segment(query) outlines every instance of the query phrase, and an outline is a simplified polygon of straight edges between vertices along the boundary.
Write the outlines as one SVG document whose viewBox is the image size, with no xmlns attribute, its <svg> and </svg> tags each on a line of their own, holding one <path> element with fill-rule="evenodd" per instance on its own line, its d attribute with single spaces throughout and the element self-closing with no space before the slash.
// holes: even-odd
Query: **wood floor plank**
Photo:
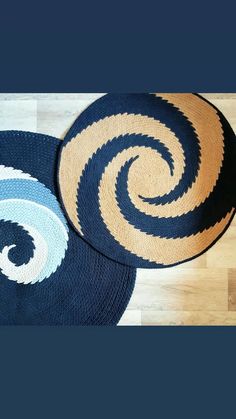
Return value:
<svg viewBox="0 0 236 419">
<path fill-rule="evenodd" d="M 231 311 L 236 311 L 236 269 L 230 269 L 228 272 L 228 310 Z"/>
<path fill-rule="evenodd" d="M 140 326 L 141 324 L 141 311 L 139 310 L 126 310 L 123 315 L 118 325 L 121 326 Z"/>
<path fill-rule="evenodd" d="M 36 102 L 38 103 L 37 110 L 37 128 L 38 132 L 44 133 L 63 139 L 66 133 L 73 123 L 77 118 L 81 112 L 97 99 L 104 94 L 74 94 L 74 96 L 69 94 L 59 94 L 49 95 L 44 94 L 42 98 Z"/>
<path fill-rule="evenodd" d="M 232 268 L 236 268 L 236 225 L 231 225 L 224 235 L 220 239 L 207 253 L 207 267 L 211 268 L 213 267 L 226 268 L 230 269 Z"/>
<path fill-rule="evenodd" d="M 190 281 L 197 281 L 201 284 L 207 280 L 213 282 L 217 281 L 221 281 L 226 282 L 227 278 L 227 269 L 207 268 L 184 268 L 184 265 L 180 265 L 176 267 L 161 269 L 138 269 L 137 276 L 137 284 L 144 284 L 155 285 L 159 282 L 163 282 L 170 280 L 174 282 L 181 283 L 181 281 L 184 283 Z"/>
<path fill-rule="evenodd" d="M 200 93 L 200 95 L 204 97 L 210 101 L 213 102 L 213 100 L 217 99 L 221 99 L 221 100 L 225 99 L 229 100 L 234 99 L 235 101 L 236 97 L 236 94 L 234 93 Z"/>
<path fill-rule="evenodd" d="M 223 113 L 227 120 L 229 120 L 232 127 L 235 131 L 236 125 L 236 99 L 234 98 L 213 98 L 215 99 L 211 99 L 211 103 L 212 103 Z"/>
<path fill-rule="evenodd" d="M 224 311 L 153 311 L 142 311 L 142 325 L 146 326 L 167 325 L 178 325 L 207 326 L 222 326 L 220 325 L 229 326 L 233 325 L 236 326 L 236 312 Z"/>
<path fill-rule="evenodd" d="M 150 310 L 168 310 L 175 311 L 179 310 L 188 311 L 203 310 L 213 311 L 215 310 L 224 311 L 228 309 L 228 277 L 226 269 L 173 269 L 168 272 L 164 269 L 158 272 L 152 272 L 148 273 L 144 270 L 138 273 L 137 282 L 134 293 L 129 304 L 129 309 Z"/>
<path fill-rule="evenodd" d="M 0 112 L 0 124 L 1 130 L 20 130 L 31 131 L 36 132 L 37 122 L 37 102 L 34 100 L 24 100 L 20 102 L 16 100 L 11 101 L 1 101 Z"/>
<path fill-rule="evenodd" d="M 90 100 L 83 99 L 83 100 L 43 100 L 38 101 L 37 124 L 37 128 L 38 132 L 54 136 L 63 139 L 67 131 L 71 126 L 78 116 L 89 104 Z"/>
<path fill-rule="evenodd" d="M 91 102 L 94 101 L 106 93 L 0 93 L 0 101 L 9 101 L 16 100 L 21 102 L 23 100 L 34 100 L 41 101 L 45 100 L 62 101 L 75 101 L 73 100 L 79 101 L 90 100 Z"/>
</svg>

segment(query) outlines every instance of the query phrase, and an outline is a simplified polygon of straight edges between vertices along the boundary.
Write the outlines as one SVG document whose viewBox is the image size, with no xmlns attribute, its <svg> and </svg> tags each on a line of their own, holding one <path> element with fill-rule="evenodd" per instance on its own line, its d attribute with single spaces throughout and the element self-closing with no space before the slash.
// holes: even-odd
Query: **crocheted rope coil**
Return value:
<svg viewBox="0 0 236 419">
<path fill-rule="evenodd" d="M 162 267 L 174 265 L 193 258 L 204 252 L 220 237 L 230 223 L 235 211 L 235 199 L 236 147 L 235 134 L 222 114 L 213 106 L 196 94 L 108 94 L 96 101 L 80 115 L 66 136 L 61 149 L 58 177 L 61 199 L 69 220 L 76 230 L 86 241 L 103 254 L 119 262 L 136 267 Z"/>
</svg>

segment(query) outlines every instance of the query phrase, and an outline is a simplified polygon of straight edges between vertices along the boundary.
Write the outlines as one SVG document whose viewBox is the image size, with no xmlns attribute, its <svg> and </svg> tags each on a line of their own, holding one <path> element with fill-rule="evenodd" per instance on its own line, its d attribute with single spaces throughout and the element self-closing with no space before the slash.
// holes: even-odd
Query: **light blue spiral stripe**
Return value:
<svg viewBox="0 0 236 419">
<path fill-rule="evenodd" d="M 57 200 L 53 194 L 41 183 L 37 181 L 28 179 L 5 179 L 0 181 L 0 200 L 13 198 L 24 199 L 35 202 L 51 209 L 58 217 L 66 227 L 66 221 L 61 210 Z"/>
</svg>

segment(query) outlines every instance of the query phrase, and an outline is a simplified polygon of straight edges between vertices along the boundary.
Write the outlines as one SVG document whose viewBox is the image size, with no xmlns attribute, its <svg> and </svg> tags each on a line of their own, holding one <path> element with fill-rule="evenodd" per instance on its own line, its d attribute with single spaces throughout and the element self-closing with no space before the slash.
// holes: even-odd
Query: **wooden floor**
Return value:
<svg viewBox="0 0 236 419">
<path fill-rule="evenodd" d="M 230 227 L 223 237 L 206 253 L 193 261 L 181 265 L 177 267 L 159 270 L 138 270 L 136 286 L 129 305 L 120 322 L 121 325 L 236 325 L 236 219 L 234 219 Z M 82 110 L 100 95 L 96 94 L 0 94 L 0 130 L 14 129 L 34 131 L 56 136 L 62 138 L 66 131 Z M 204 94 L 204 96 L 222 110 L 236 132 L 236 94 Z"/>
</svg>

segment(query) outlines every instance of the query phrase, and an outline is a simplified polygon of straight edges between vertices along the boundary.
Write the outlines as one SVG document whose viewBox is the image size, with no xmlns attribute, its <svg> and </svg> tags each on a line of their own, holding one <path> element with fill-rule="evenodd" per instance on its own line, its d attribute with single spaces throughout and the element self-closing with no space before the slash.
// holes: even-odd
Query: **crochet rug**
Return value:
<svg viewBox="0 0 236 419">
<path fill-rule="evenodd" d="M 80 115 L 67 134 L 62 145 L 58 177 L 61 198 L 65 211 L 76 232 L 101 253 L 114 260 L 134 267 L 163 267 L 175 265 L 198 256 L 211 247 L 227 228 L 235 212 L 236 146 L 235 134 L 220 111 L 197 94 L 108 94 L 97 100 Z"/>
<path fill-rule="evenodd" d="M 80 238 L 68 224 L 57 199 L 56 177 L 55 175 L 57 158 L 60 141 L 49 136 L 13 131 L 0 132 L 0 302 L 0 325 L 112 325 L 118 322 L 126 307 L 134 287 L 135 270 L 110 260 L 93 249 Z"/>
</svg>

